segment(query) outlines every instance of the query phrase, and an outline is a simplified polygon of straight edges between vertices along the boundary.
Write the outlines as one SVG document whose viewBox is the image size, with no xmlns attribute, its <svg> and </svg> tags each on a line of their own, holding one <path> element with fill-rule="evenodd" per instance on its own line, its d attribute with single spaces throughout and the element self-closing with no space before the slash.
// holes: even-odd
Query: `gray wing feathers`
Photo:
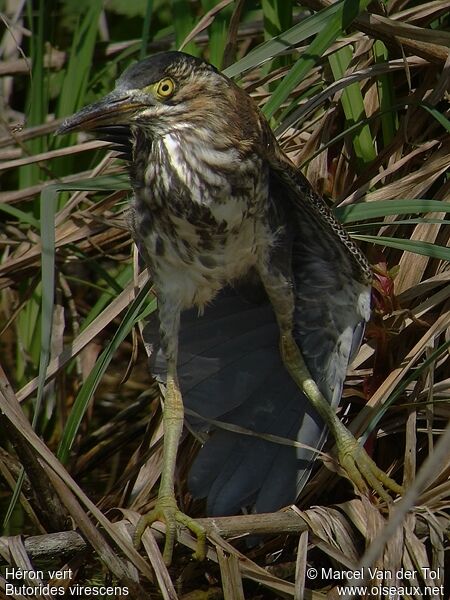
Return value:
<svg viewBox="0 0 450 600">
<path fill-rule="evenodd" d="M 220 420 L 258 433 L 274 435 L 296 441 L 299 428 L 306 430 L 300 441 L 313 447 L 323 428 L 322 422 L 307 400 L 292 381 L 280 360 L 278 328 L 271 307 L 267 302 L 257 305 L 249 303 L 228 287 L 205 310 L 201 317 L 193 309 L 182 314 L 179 343 L 180 347 L 178 373 L 185 406 L 205 417 Z M 298 451 L 293 447 L 213 427 L 207 441 L 200 451 L 189 474 L 188 486 L 195 497 L 207 497 L 207 512 L 211 515 L 235 514 L 244 506 L 252 506 L 259 512 L 271 511 L 293 502 L 297 494 L 297 480 L 306 480 L 311 468 L 313 452 L 306 450 Z M 165 375 L 165 362 L 161 352 L 156 352 L 152 372 L 163 380 Z M 209 426 L 205 421 L 188 416 L 189 424 L 198 429 L 208 430 Z M 155 327 L 146 327 L 146 341 L 152 340 L 157 351 Z"/>
<path fill-rule="evenodd" d="M 301 243 L 294 244 L 294 264 L 296 301 L 295 318 L 295 336 L 312 376 L 327 399 L 334 406 L 338 405 L 348 365 L 361 343 L 370 300 L 370 287 L 354 280 L 342 261 L 333 264 L 332 256 L 305 230 Z"/>
<path fill-rule="evenodd" d="M 360 345 L 366 323 L 370 315 L 370 286 L 365 280 L 370 269 L 367 263 L 341 226 L 330 213 L 323 200 L 314 193 L 306 179 L 287 163 L 272 165 L 270 195 L 280 221 L 289 230 L 287 237 L 292 239 L 292 258 L 291 269 L 295 292 L 294 335 L 313 378 L 330 404 L 336 407 L 339 402 L 348 365 Z"/>
</svg>

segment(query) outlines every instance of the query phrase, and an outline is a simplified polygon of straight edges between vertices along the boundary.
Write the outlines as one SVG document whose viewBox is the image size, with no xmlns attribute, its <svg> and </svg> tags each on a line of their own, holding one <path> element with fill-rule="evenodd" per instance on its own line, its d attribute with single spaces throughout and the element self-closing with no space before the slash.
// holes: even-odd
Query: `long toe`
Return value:
<svg viewBox="0 0 450 600">
<path fill-rule="evenodd" d="M 398 494 L 402 495 L 404 491 L 402 487 L 381 469 L 376 464 L 345 426 L 341 424 L 336 436 L 337 448 L 339 462 L 356 489 L 363 493 L 367 493 L 369 488 L 373 489 L 381 498 L 387 502 L 392 502 L 391 494 Z"/>
<path fill-rule="evenodd" d="M 181 524 L 191 531 L 197 537 L 197 545 L 193 557 L 198 560 L 203 560 L 206 555 L 206 531 L 199 523 L 178 509 L 178 507 L 174 498 L 159 498 L 154 509 L 146 514 L 142 515 L 137 524 L 134 536 L 134 544 L 137 549 L 140 545 L 142 536 L 146 528 L 151 526 L 154 522 L 159 521 L 163 522 L 166 526 L 166 535 L 163 556 L 164 561 L 167 566 L 171 565 L 175 542 L 177 535 L 177 523 Z"/>
</svg>

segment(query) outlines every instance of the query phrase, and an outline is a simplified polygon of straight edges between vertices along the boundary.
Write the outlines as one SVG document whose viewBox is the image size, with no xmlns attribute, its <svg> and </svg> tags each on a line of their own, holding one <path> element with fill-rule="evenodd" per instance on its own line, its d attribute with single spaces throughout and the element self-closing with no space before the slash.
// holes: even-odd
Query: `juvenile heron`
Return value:
<svg viewBox="0 0 450 600">
<path fill-rule="evenodd" d="M 155 509 L 141 519 L 137 536 L 155 520 L 164 520 L 167 526 L 164 559 L 170 563 L 178 521 L 188 526 L 198 537 L 197 556 L 204 555 L 205 532 L 178 508 L 174 491 L 175 461 L 184 418 L 182 392 L 196 409 L 201 398 L 217 408 L 218 400 L 228 404 L 222 412 L 237 413 L 237 423 L 272 433 L 286 433 L 319 449 L 322 444 L 324 422 L 334 436 L 340 463 L 358 490 L 367 491 L 367 484 L 386 498 L 385 486 L 398 493 L 402 489 L 379 469 L 335 414 L 349 360 L 359 345 L 370 310 L 371 271 L 365 258 L 317 194 L 280 148 L 268 124 L 249 95 L 207 62 L 179 52 L 164 52 L 138 62 L 125 71 L 110 94 L 64 121 L 59 133 L 90 129 L 101 139 L 111 140 L 129 160 L 133 192 L 131 228 L 140 253 L 151 272 L 158 300 L 159 336 L 161 351 L 157 367 L 165 372 L 164 443 L 162 475 Z M 208 496 L 208 510 L 216 514 L 233 512 L 243 504 L 254 504 L 257 510 L 274 509 L 295 499 L 295 493 L 305 482 L 313 454 L 301 449 L 285 471 L 283 462 L 274 459 L 279 447 L 269 441 L 258 447 L 253 465 L 246 464 L 246 444 L 240 445 L 232 433 L 218 431 L 202 449 L 189 479 L 195 493 Z M 279 355 L 274 356 L 274 334 L 279 340 Z M 272 373 L 278 388 L 270 384 Z"/>
</svg>

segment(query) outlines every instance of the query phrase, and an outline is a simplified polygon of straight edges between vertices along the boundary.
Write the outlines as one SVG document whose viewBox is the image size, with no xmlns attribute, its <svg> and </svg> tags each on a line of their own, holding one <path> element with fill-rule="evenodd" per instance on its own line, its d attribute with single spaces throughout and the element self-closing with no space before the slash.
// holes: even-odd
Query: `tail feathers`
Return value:
<svg viewBox="0 0 450 600">
<path fill-rule="evenodd" d="M 253 304 L 246 301 L 233 290 L 226 288 L 200 317 L 194 309 L 182 314 L 178 374 L 185 406 L 205 418 L 219 420 L 262 435 L 268 434 L 303 443 L 320 450 L 325 440 L 324 426 L 307 399 L 293 382 L 282 363 L 279 351 L 279 333 L 272 309 L 268 302 Z M 198 430 L 208 430 L 209 437 L 197 456 L 189 474 L 188 486 L 195 497 L 207 497 L 207 513 L 214 516 L 235 514 L 245 507 L 258 512 L 270 512 L 292 503 L 307 480 L 312 466 L 314 453 L 312 451 L 210 426 L 200 418 L 187 416 L 190 425 Z M 157 345 L 157 321 L 146 329 L 146 336 L 155 349 L 152 372 L 163 380 L 165 375 L 165 360 Z"/>
</svg>

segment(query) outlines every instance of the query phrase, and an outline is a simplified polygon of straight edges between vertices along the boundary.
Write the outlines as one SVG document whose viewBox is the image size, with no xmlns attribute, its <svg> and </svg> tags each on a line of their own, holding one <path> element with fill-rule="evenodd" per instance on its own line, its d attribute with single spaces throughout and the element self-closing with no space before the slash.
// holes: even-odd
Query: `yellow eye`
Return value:
<svg viewBox="0 0 450 600">
<path fill-rule="evenodd" d="M 158 98 L 165 99 L 170 98 L 174 94 L 175 90 L 175 82 L 170 78 L 166 77 L 159 81 L 156 86 L 155 91 Z"/>
</svg>

